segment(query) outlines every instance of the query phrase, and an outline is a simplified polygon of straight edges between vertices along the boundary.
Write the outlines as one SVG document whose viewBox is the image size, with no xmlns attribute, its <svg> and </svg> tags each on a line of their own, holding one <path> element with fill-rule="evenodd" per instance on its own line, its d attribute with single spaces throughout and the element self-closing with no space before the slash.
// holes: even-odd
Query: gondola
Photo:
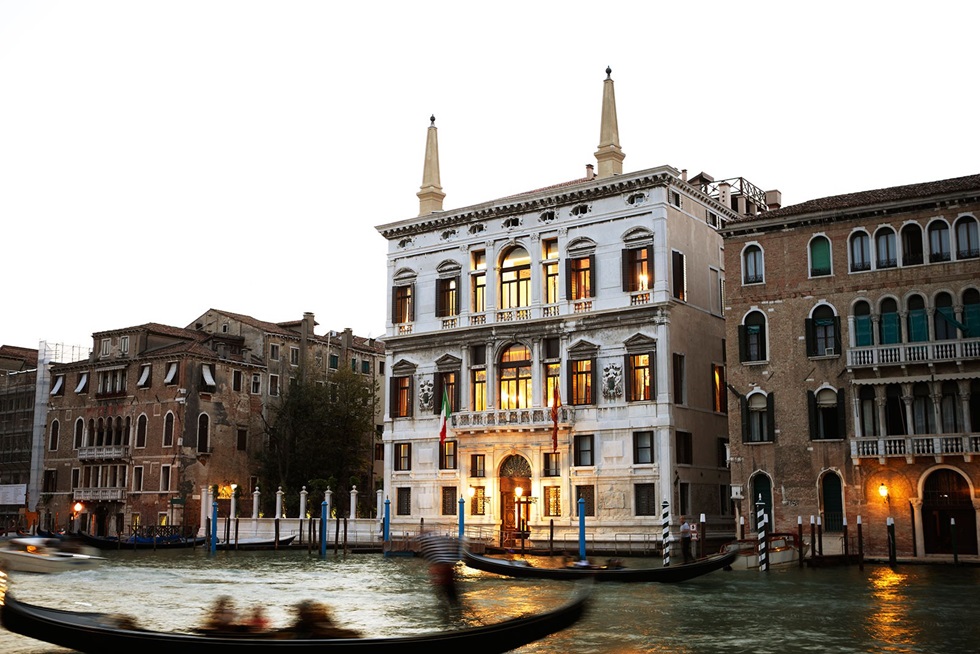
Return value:
<svg viewBox="0 0 980 654">
<path fill-rule="evenodd" d="M 285 548 L 291 545 L 295 539 L 296 535 L 292 535 L 279 538 L 278 543 L 275 538 L 249 538 L 233 539 L 229 541 L 218 541 L 216 544 L 216 550 L 271 550 Z"/>
<path fill-rule="evenodd" d="M 637 582 L 657 582 L 672 583 L 686 581 L 729 566 L 737 556 L 737 552 L 725 552 L 698 560 L 691 563 L 652 568 L 633 568 L 609 566 L 590 566 L 584 567 L 572 566 L 556 568 L 533 566 L 522 560 L 513 561 L 478 555 L 464 549 L 463 560 L 466 565 L 472 568 L 505 576 L 523 578 L 573 580 L 589 578 L 596 581 Z"/>
<path fill-rule="evenodd" d="M 390 651 L 425 651 L 429 653 L 493 653 L 510 651 L 573 625 L 585 612 L 591 588 L 587 586 L 579 589 L 568 603 L 547 612 L 516 618 L 485 626 L 402 637 L 376 638 L 291 638 L 289 633 L 206 635 L 190 633 L 144 631 L 127 624 L 117 616 L 97 613 L 64 611 L 22 603 L 7 593 L 0 614 L 3 626 L 12 632 L 78 651 L 99 654 L 112 651 L 166 651 L 173 649 L 185 654 L 218 654 L 226 652 L 281 650 L 295 651 L 304 650 L 330 653 Z"/>
<path fill-rule="evenodd" d="M 169 549 L 194 547 L 203 545 L 206 541 L 205 537 L 197 537 L 191 538 L 179 536 L 139 537 L 131 536 L 127 538 L 107 537 L 94 536 L 85 532 L 80 532 L 80 536 L 85 543 L 103 550 L 124 549 Z"/>
</svg>

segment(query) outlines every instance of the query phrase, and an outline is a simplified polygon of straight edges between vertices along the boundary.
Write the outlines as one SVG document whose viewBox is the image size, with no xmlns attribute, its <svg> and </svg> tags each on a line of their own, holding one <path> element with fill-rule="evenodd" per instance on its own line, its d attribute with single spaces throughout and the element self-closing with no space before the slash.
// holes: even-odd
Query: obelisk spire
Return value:
<svg viewBox="0 0 980 654">
<path fill-rule="evenodd" d="M 430 124 L 427 135 L 422 186 L 417 194 L 420 202 L 419 217 L 443 210 L 443 201 L 445 195 L 440 184 L 440 177 L 438 151 L 437 129 L 434 124 L 435 120 L 434 114 L 430 119 Z"/>
<path fill-rule="evenodd" d="M 595 155 L 598 165 L 598 178 L 603 178 L 622 173 L 622 163 L 625 157 L 620 147 L 614 89 L 614 83 L 611 77 L 611 68 L 607 66 L 606 71 L 607 77 L 604 81 L 600 136 L 600 142 Z"/>
</svg>

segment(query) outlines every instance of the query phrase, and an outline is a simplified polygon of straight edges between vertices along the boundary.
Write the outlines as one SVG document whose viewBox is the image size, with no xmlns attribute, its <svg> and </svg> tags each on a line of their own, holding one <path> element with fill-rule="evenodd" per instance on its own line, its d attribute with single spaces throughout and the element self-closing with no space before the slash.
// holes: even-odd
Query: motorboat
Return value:
<svg viewBox="0 0 980 654">
<path fill-rule="evenodd" d="M 98 551 L 74 539 L 31 537 L 11 538 L 0 551 L 0 563 L 6 570 L 41 573 L 53 573 L 97 567 L 104 562 L 105 558 L 97 555 Z"/>
<path fill-rule="evenodd" d="M 773 533 L 767 537 L 767 561 L 770 568 L 798 564 L 804 544 L 799 543 L 796 535 L 789 533 Z M 731 568 L 740 570 L 755 569 L 760 568 L 759 557 L 759 539 L 741 539 L 725 545 L 723 549 L 738 554 L 731 564 Z"/>
</svg>

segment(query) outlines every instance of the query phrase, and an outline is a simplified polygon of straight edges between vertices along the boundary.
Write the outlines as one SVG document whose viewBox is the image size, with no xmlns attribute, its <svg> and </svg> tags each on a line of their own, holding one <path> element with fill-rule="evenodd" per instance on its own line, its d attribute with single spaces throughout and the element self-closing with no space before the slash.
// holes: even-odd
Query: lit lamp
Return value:
<svg viewBox="0 0 980 654">
<path fill-rule="evenodd" d="M 889 496 L 889 492 L 887 487 L 885 483 L 881 483 L 878 490 L 880 495 L 886 503 L 890 503 Z"/>
<path fill-rule="evenodd" d="M 84 508 L 82 502 L 76 502 L 72 507 L 74 512 L 72 516 L 73 532 L 77 532 L 79 531 L 77 523 L 78 515 L 82 510 Z"/>
</svg>

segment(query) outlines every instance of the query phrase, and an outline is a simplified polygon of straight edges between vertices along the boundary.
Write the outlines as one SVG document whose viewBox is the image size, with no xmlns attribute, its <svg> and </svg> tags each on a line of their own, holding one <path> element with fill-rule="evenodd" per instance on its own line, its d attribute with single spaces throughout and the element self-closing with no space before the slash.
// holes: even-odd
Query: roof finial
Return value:
<svg viewBox="0 0 980 654">
<path fill-rule="evenodd" d="M 607 75 L 607 79 L 611 79 L 611 67 L 607 66 L 607 67 L 605 71 Z"/>
<path fill-rule="evenodd" d="M 435 118 L 434 114 L 430 116 L 430 126 L 434 126 Z"/>
</svg>

